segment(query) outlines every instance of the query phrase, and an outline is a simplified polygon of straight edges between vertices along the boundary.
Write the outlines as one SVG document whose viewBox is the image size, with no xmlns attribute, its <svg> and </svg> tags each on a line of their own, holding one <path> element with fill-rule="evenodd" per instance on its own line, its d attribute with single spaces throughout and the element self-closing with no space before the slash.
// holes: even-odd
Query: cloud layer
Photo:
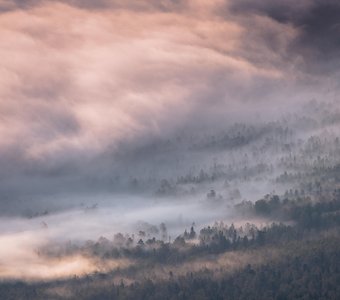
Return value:
<svg viewBox="0 0 340 300">
<path fill-rule="evenodd" d="M 292 0 L 279 3 L 270 1 L 175 0 L 153 1 L 67 1 L 21 1 L 1 0 L 0 5 L 0 83 L 0 114 L 1 192 L 4 198 L 20 186 L 27 193 L 32 185 L 32 178 L 37 177 L 36 186 L 44 178 L 53 178 L 37 189 L 48 190 L 50 186 L 62 186 L 64 181 L 86 185 L 82 180 L 84 173 L 101 173 L 102 156 L 114 152 L 123 144 L 133 148 L 137 144 L 144 144 L 156 137 L 171 137 L 184 131 L 213 130 L 233 121 L 255 119 L 258 114 L 274 116 L 283 109 L 289 111 L 302 100 L 307 100 L 336 85 L 339 45 L 337 37 L 340 29 L 337 18 L 340 7 L 336 1 L 302 1 L 297 6 Z"/>
</svg>

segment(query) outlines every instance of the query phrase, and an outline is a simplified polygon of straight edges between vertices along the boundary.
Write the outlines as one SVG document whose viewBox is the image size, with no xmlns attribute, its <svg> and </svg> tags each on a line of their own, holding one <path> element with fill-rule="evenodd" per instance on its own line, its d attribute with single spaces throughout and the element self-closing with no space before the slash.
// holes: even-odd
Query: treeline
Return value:
<svg viewBox="0 0 340 300">
<path fill-rule="evenodd" d="M 79 246 L 70 244 L 55 248 L 49 246 L 40 254 L 53 256 L 60 255 L 70 255 L 75 253 L 103 259 L 129 258 L 158 263 L 175 264 L 205 254 L 216 254 L 228 251 L 243 250 L 272 245 L 284 244 L 288 241 L 301 239 L 322 230 L 337 228 L 340 224 L 340 197 L 327 202 L 313 204 L 308 197 L 296 200 L 282 199 L 276 195 L 268 196 L 252 204 L 247 203 L 247 210 L 251 213 L 258 216 L 281 220 L 262 227 L 249 223 L 239 226 L 225 224 L 217 221 L 213 226 L 208 226 L 196 232 L 193 225 L 189 231 L 185 231 L 171 242 L 153 237 L 145 238 L 145 234 L 139 234 L 137 238 L 133 235 L 116 234 L 112 241 L 102 237 L 96 242 L 89 241 L 83 246 Z M 161 224 L 163 236 L 167 236 L 165 224 Z"/>
<path fill-rule="evenodd" d="M 242 226 L 229 225 L 219 221 L 196 232 L 194 225 L 171 243 L 153 238 L 143 238 L 139 236 L 137 241 L 120 235 L 115 237 L 121 242 L 119 247 L 107 239 L 102 238 L 83 247 L 69 246 L 67 251 L 108 260 L 115 258 L 130 258 L 138 263 L 124 270 L 114 270 L 106 274 L 96 273 L 88 276 L 53 282 L 41 283 L 4 282 L 0 284 L 0 299 L 35 299 L 84 299 L 88 300 L 123 299 L 255 299 L 340 299 L 340 293 L 340 251 L 339 227 L 340 223 L 340 200 L 337 192 L 331 201 L 314 203 L 307 197 L 293 200 L 273 195 L 269 195 L 247 207 L 253 215 L 269 218 L 275 216 L 284 221 L 261 227 L 248 223 Z M 258 264 L 251 260 L 247 266 L 232 273 L 225 267 L 221 267 L 219 271 L 202 267 L 200 271 L 192 273 L 189 269 L 186 275 L 169 272 L 168 280 L 162 279 L 157 280 L 148 276 L 135 278 L 135 274 L 144 268 L 168 266 L 174 270 L 183 263 L 199 260 L 204 257 L 215 259 L 220 255 L 228 252 L 245 253 L 260 252 L 270 248 L 280 252 L 279 258 L 273 261 L 264 259 L 265 264 Z M 113 282 L 113 278 L 126 278 L 118 284 Z M 166 229 L 163 223 L 160 229 L 165 235 Z M 41 253 L 41 255 L 55 255 L 52 253 Z"/>
<path fill-rule="evenodd" d="M 249 264 L 245 267 L 233 273 L 228 272 L 215 276 L 214 270 L 204 268 L 200 271 L 195 273 L 189 272 L 185 275 L 175 276 L 170 272 L 168 280 L 153 280 L 146 278 L 142 281 L 129 284 L 122 281 L 117 284 L 112 283 L 103 285 L 102 281 L 105 275 L 98 274 L 87 278 L 76 278 L 63 282 L 29 284 L 25 283 L 4 283 L 0 285 L 0 291 L 1 299 L 11 300 L 24 299 L 30 300 L 51 299 L 113 300 L 124 299 L 144 300 L 162 299 L 166 300 L 179 299 L 215 300 L 224 299 L 242 299 L 246 300 L 253 299 L 283 300 L 294 299 L 326 299 L 335 300 L 340 298 L 340 269 L 339 258 L 340 240 L 339 235 L 335 234 L 330 236 L 295 242 L 288 242 L 284 247 L 285 254 L 276 262 L 271 261 L 261 265 L 256 265 Z M 52 290 L 62 290 L 66 293 L 55 294 L 51 297 Z"/>
<path fill-rule="evenodd" d="M 242 299 L 246 300 L 253 299 L 273 299 L 277 300 L 296 299 L 340 299 L 340 274 L 339 255 L 340 239 L 331 239 L 323 239 L 313 243 L 304 243 L 294 250 L 296 254 L 292 255 L 292 250 L 287 245 L 287 252 L 293 256 L 288 256 L 276 264 L 272 263 L 254 267 L 250 264 L 245 268 L 231 275 L 227 274 L 221 278 L 215 278 L 213 271 L 205 270 L 194 274 L 189 273 L 185 276 L 181 276 L 177 278 L 171 278 L 167 281 L 157 282 L 150 280 L 126 286 L 122 283 L 111 287 L 111 291 L 101 291 L 87 297 L 81 296 L 81 299 L 151 299 L 198 299 L 205 300 L 212 299 L 216 300 L 223 299 Z"/>
<path fill-rule="evenodd" d="M 257 201 L 253 204 L 247 204 L 247 209 L 256 215 L 271 218 L 275 217 L 282 220 L 282 222 L 275 222 L 268 226 L 260 228 L 253 224 L 246 223 L 244 226 L 236 227 L 232 224 L 230 226 L 222 224 L 224 222 L 217 223 L 213 226 L 209 226 L 200 230 L 199 239 L 200 242 L 198 246 L 194 246 L 193 249 L 197 248 L 204 249 L 210 252 L 221 252 L 229 250 L 237 250 L 266 245 L 271 245 L 285 242 L 291 240 L 298 240 L 316 232 L 340 226 L 340 198 L 325 202 L 320 202 L 313 204 L 308 198 L 296 200 L 290 200 L 286 198 L 282 200 L 276 194 Z"/>
<path fill-rule="evenodd" d="M 310 197 L 304 195 L 304 192 L 296 190 L 294 192 L 291 190 L 286 192 L 284 196 L 280 197 L 277 195 L 267 195 L 263 198 L 253 203 L 249 201 L 244 201 L 235 206 L 236 210 L 244 214 L 251 214 L 283 221 L 295 221 L 300 226 L 312 226 L 316 227 L 325 226 L 330 226 L 337 224 L 340 211 L 340 189 L 335 189 L 332 194 L 327 200 L 314 202 Z"/>
</svg>

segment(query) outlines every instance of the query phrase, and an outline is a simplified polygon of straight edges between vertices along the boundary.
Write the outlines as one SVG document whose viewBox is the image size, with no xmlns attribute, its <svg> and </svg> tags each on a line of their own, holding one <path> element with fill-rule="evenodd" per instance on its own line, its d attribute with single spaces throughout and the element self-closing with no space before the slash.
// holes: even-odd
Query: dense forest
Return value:
<svg viewBox="0 0 340 300">
<path fill-rule="evenodd" d="M 221 222 L 196 230 L 195 225 L 180 235 L 172 242 L 150 238 L 139 238 L 137 242 L 132 238 L 118 233 L 112 242 L 102 237 L 96 242 L 88 242 L 85 246 L 65 245 L 56 249 L 52 248 L 42 249 L 40 255 L 53 256 L 64 256 L 79 253 L 108 263 L 113 259 L 128 259 L 135 262 L 132 265 L 106 272 L 97 272 L 84 276 L 49 282 L 33 282 L 7 281 L 0 284 L 1 299 L 229 299 L 338 299 L 340 294 L 339 282 L 340 278 L 339 252 L 340 246 L 340 192 L 336 190 L 328 201 L 314 202 L 308 197 L 292 197 L 273 195 L 268 195 L 254 203 L 241 203 L 236 207 L 244 212 L 246 207 L 247 215 L 270 219 L 273 223 L 263 226 L 248 223 L 238 226 Z M 166 234 L 166 225 L 161 224 L 160 229 Z"/>
<path fill-rule="evenodd" d="M 336 131 L 324 129 L 336 113 L 322 107 L 317 103 L 310 103 L 309 108 L 309 118 L 303 115 L 295 116 L 272 123 L 260 123 L 256 125 L 236 123 L 218 134 L 164 142 L 158 141 L 158 149 L 153 147 L 153 159 L 159 163 L 159 170 L 151 175 L 145 171 L 153 169 L 139 162 L 129 171 L 122 171 L 110 183 L 115 187 L 145 197 L 146 193 L 156 201 L 151 204 L 157 207 L 165 206 L 165 213 L 160 212 L 163 222 L 141 221 L 124 231 L 112 230 L 98 238 L 77 238 L 78 234 L 75 230 L 71 239 L 52 239 L 33 248 L 32 272 L 5 276 L 0 283 L 0 299 L 156 299 L 340 299 L 340 266 L 340 143 Z M 49 209 L 39 209 L 22 211 L 22 218 L 34 224 L 40 223 L 40 232 L 50 235 L 53 219 L 63 208 Z M 55 277 L 43 280 L 41 276 L 41 263 L 52 262 L 51 268 L 66 261 L 78 261 L 79 257 L 92 267 L 76 272 L 56 273 Z M 74 201 L 73 207 L 84 220 L 93 217 L 96 222 L 102 222 L 100 218 L 110 208 L 105 201 L 78 203 Z M 174 205 L 176 212 L 184 209 L 191 219 L 167 215 L 168 204 Z M 168 172 L 163 171 L 177 160 L 180 165 Z M 196 205 L 201 215 L 194 214 L 192 203 Z M 148 150 L 139 149 L 149 161 Z M 188 150 L 195 157 L 187 158 Z M 136 202 L 136 211 L 142 207 Z M 126 153 L 122 161 L 132 154 Z M 40 271 L 34 277 L 35 268 Z M 165 156 L 172 151 L 172 157 Z"/>
</svg>

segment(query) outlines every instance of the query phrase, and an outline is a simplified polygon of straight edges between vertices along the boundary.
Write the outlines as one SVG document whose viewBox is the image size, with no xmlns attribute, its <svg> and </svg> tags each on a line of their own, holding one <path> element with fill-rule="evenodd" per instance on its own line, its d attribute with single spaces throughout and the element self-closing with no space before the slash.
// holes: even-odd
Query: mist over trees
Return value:
<svg viewBox="0 0 340 300">
<path fill-rule="evenodd" d="M 57 268 L 57 263 L 66 265 L 80 258 L 79 266 L 47 280 L 41 275 L 27 274 L 27 280 L 15 272 L 3 276 L 0 285 L 1 295 L 7 299 L 157 299 L 302 299 L 337 299 L 339 295 L 338 282 L 340 274 L 338 261 L 340 214 L 340 144 L 334 119 L 329 126 L 323 119 L 331 119 L 332 112 L 311 101 L 308 122 L 305 115 L 286 116 L 274 123 L 235 123 L 219 133 L 165 142 L 151 157 L 145 156 L 142 163 L 130 153 L 124 154 L 132 161 L 125 171 L 119 168 L 119 179 L 110 183 L 122 193 L 118 198 L 123 200 L 127 191 L 138 198 L 119 207 L 109 197 L 92 201 L 90 197 L 68 202 L 69 208 L 61 206 L 50 207 L 49 201 L 21 212 L 21 220 L 39 225 L 40 235 L 50 235 L 49 243 L 38 244 L 31 251 L 29 268 L 48 263 Z M 57 235 L 56 227 L 63 228 L 75 215 L 84 225 L 89 221 L 100 225 L 91 236 L 79 225 L 64 237 Z M 159 166 L 152 175 L 153 159 Z M 126 220 L 126 211 L 130 211 L 132 215 Z M 38 274 L 45 272 L 38 268 Z M 100 229 L 105 224 L 105 231 Z"/>
<path fill-rule="evenodd" d="M 133 299 L 214 299 L 266 299 L 277 300 L 300 299 L 340 299 L 340 112 L 339 99 L 340 57 L 339 30 L 340 2 L 335 0 L 274 1 L 266 0 L 98 0 L 0 1 L 0 300 Z"/>
</svg>

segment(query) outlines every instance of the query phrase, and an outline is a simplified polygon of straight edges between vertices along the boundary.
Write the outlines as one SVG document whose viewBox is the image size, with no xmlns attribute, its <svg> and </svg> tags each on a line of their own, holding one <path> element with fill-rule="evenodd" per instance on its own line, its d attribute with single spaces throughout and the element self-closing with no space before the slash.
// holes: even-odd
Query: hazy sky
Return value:
<svg viewBox="0 0 340 300">
<path fill-rule="evenodd" d="M 64 181 L 87 185 L 81 178 L 86 175 L 100 173 L 100 159 L 107 153 L 113 153 L 123 145 L 132 148 L 158 137 L 166 138 L 178 135 L 184 131 L 213 130 L 230 121 L 273 118 L 283 111 L 293 111 L 301 102 L 316 98 L 320 100 L 334 97 L 338 87 L 340 52 L 340 3 L 336 0 L 271 1 L 267 0 L 141 0 L 137 1 L 83 0 L 46 1 L 32 0 L 0 0 L 0 183 L 1 201 L 6 201 L 21 188 L 26 194 L 34 185 L 33 194 L 40 190 L 48 191 L 52 185 L 62 188 Z"/>
</svg>

